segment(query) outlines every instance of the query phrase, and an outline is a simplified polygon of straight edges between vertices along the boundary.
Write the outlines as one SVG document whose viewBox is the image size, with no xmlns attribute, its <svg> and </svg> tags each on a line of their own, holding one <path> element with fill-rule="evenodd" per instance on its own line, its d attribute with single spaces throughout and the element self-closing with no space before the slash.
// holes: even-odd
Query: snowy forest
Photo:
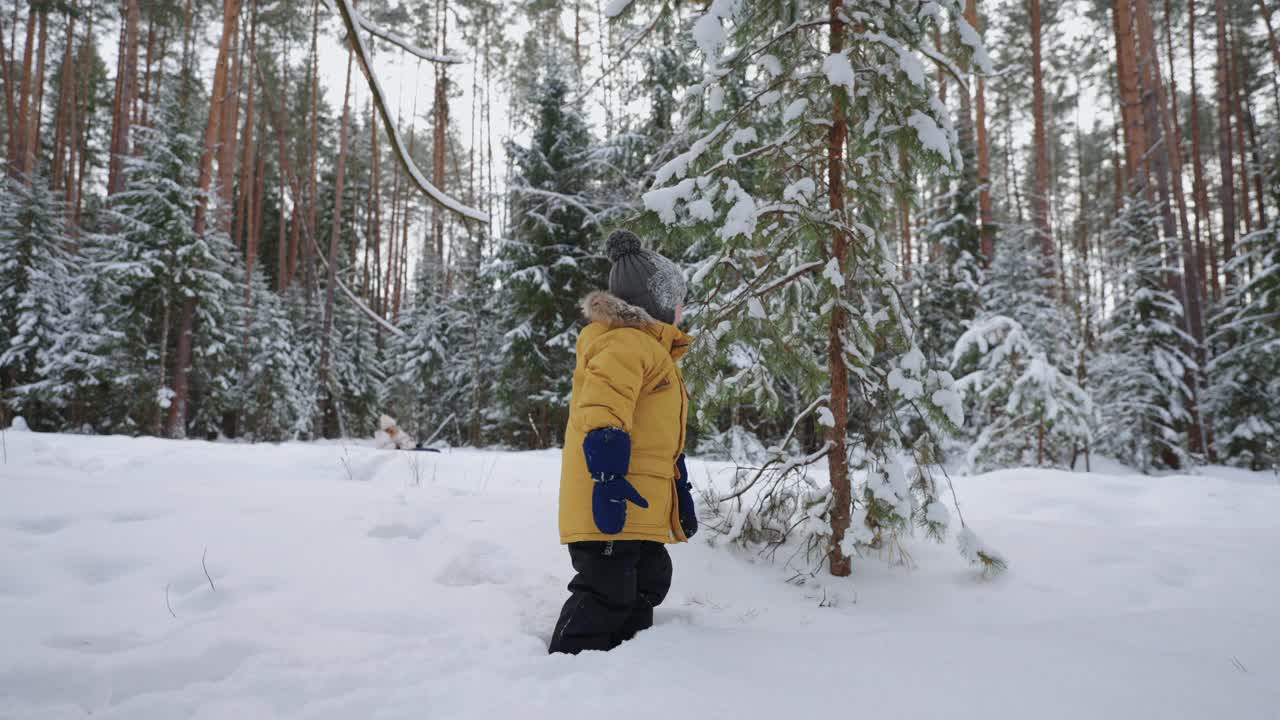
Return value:
<svg viewBox="0 0 1280 720">
<path fill-rule="evenodd" d="M 954 461 L 976 470 L 1025 465 L 1083 468 L 1099 455 L 1151 472 L 1214 462 L 1261 470 L 1280 460 L 1280 20 L 1265 0 L 929 0 L 906 2 L 354 0 L 9 0 L 0 14 L 5 153 L 0 219 L 0 428 L 21 419 L 34 430 L 261 441 L 371 436 L 384 413 L 420 439 L 453 446 L 556 447 L 564 431 L 583 295 L 605 284 L 604 236 L 623 226 L 687 268 L 687 329 L 698 338 L 688 361 L 691 452 L 751 466 L 741 484 L 773 483 L 750 513 L 724 514 L 736 534 L 765 542 L 806 522 L 815 503 L 865 516 L 854 528 L 945 522 L 932 467 Z M 806 467 L 828 467 L 831 487 L 815 489 Z"/>
</svg>

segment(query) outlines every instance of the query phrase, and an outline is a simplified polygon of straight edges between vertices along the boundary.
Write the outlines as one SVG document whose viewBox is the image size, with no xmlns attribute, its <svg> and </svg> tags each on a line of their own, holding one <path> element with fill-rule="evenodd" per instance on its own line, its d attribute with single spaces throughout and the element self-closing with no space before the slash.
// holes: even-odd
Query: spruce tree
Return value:
<svg viewBox="0 0 1280 720">
<path fill-rule="evenodd" d="M 581 320 L 580 301 L 589 291 L 599 287 L 607 273 L 593 246 L 599 232 L 584 204 L 594 182 L 588 160 L 593 143 L 584 114 L 573 98 L 573 90 L 555 69 L 550 67 L 530 98 L 537 116 L 529 146 L 509 148 L 516 169 L 512 184 L 512 227 L 500 246 L 498 269 L 502 282 L 502 301 L 497 310 L 505 319 L 499 397 L 511 441 L 525 447 L 554 445 L 565 423 L 574 365 L 574 351 Z"/>
<path fill-rule="evenodd" d="M 66 330 L 62 323 L 72 301 L 72 282 L 78 275 L 77 261 L 65 248 L 69 241 L 64 208 L 43 177 L 18 178 L 7 176 L 0 180 L 0 332 L 0 400 L 15 412 L 25 416 L 32 428 L 57 428 L 61 423 L 56 414 L 61 405 L 60 392 L 39 392 L 52 389 L 41 383 L 56 360 L 55 347 Z"/>
<path fill-rule="evenodd" d="M 1111 301 L 1113 308 L 1101 330 L 1099 354 L 1092 360 L 1090 372 L 1100 423 L 1096 436 L 1098 449 L 1145 471 L 1158 468 L 1180 468 L 1191 461 L 1185 446 L 1186 428 L 1191 419 L 1187 404 L 1192 396 L 1185 379 L 1195 372 L 1195 363 L 1184 351 L 1193 341 L 1182 329 L 1183 306 L 1166 284 L 1165 258 L 1173 256 L 1171 245 L 1161 237 L 1159 212 L 1140 196 L 1131 199 L 1103 236 L 1109 255 Z"/>
<path fill-rule="evenodd" d="M 966 459 L 970 467 L 980 470 L 1025 465 L 1070 467 L 1079 453 L 1089 448 L 1093 413 L 1091 400 L 1074 378 L 1076 351 L 1072 322 L 1055 298 L 1055 280 L 1045 271 L 1045 260 L 1033 227 L 1014 225 L 1005 227 L 987 283 L 981 293 L 984 311 L 959 338 L 952 353 L 952 370 L 958 375 L 957 385 L 964 395 L 972 442 Z"/>
</svg>

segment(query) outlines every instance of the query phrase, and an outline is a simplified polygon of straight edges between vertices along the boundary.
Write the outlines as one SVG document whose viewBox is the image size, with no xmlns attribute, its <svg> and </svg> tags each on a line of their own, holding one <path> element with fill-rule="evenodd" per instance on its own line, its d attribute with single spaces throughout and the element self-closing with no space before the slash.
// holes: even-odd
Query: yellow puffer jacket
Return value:
<svg viewBox="0 0 1280 720">
<path fill-rule="evenodd" d="M 693 339 L 670 324 L 658 322 L 644 310 L 606 292 L 592 292 L 583 301 L 584 314 L 591 323 L 581 331 L 576 347 L 577 359 L 563 453 L 559 505 L 560 542 L 616 540 L 647 540 L 670 543 L 687 541 L 679 523 L 676 493 L 676 460 L 683 451 L 689 398 L 677 362 L 687 351 Z M 647 509 L 627 502 L 627 521 L 621 533 L 609 536 L 598 531 L 592 512 L 592 483 L 582 445 L 588 432 L 605 427 L 619 427 L 631 436 L 631 453 L 628 479 L 649 504 Z"/>
</svg>

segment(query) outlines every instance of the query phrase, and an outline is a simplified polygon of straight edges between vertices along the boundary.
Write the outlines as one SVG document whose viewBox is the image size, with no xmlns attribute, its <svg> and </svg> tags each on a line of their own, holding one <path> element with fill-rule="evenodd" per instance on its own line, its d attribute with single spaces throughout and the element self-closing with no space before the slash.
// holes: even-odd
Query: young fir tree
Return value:
<svg viewBox="0 0 1280 720">
<path fill-rule="evenodd" d="M 1255 232 L 1242 239 L 1238 247 L 1239 254 L 1228 269 L 1243 278 L 1248 268 L 1254 268 L 1248 280 L 1230 289 L 1213 321 L 1215 330 L 1209 342 L 1218 351 L 1209 364 L 1210 389 L 1205 400 L 1214 422 L 1218 455 L 1225 462 L 1257 470 L 1280 465 L 1280 360 L 1280 222 L 1274 222 L 1269 228 Z"/>
<path fill-rule="evenodd" d="M 701 85 L 708 112 L 692 115 L 699 132 L 691 146 L 660 169 L 644 204 L 668 225 L 697 225 L 717 234 L 721 247 L 697 266 L 692 285 L 707 301 L 694 308 L 698 353 L 730 356 L 741 366 L 755 365 L 762 401 L 782 396 L 770 376 L 793 378 L 806 397 L 782 441 L 772 447 L 763 472 L 742 473 L 732 494 L 714 505 L 715 526 L 741 542 L 771 544 L 798 538 L 838 576 L 850 573 L 850 555 L 868 550 L 893 553 L 913 524 L 940 538 L 950 522 L 929 465 L 937 459 L 936 431 L 953 430 L 962 419 L 950 376 L 931 367 L 920 348 L 887 243 L 898 194 L 908 191 L 910 179 L 900 172 L 902 155 L 924 172 L 956 172 L 962 164 L 956 131 L 925 66 L 926 53 L 958 75 L 952 61 L 932 50 L 931 33 L 948 15 L 983 71 L 991 71 L 976 33 L 966 22 L 959 2 L 845 4 L 808 2 L 746 7 L 731 0 L 714 0 L 692 29 L 707 64 Z M 975 563 L 997 569 L 1002 561 L 965 529 L 959 535 L 962 552 Z M 924 420 L 935 430 L 913 444 L 901 434 L 900 406 Z M 716 398 L 730 376 L 714 370 L 692 391 Z M 821 483 L 804 469 L 825 459 L 831 483 Z M 898 456 L 909 443 L 917 462 L 905 467 Z M 798 441 L 807 432 L 811 446 Z"/>
<path fill-rule="evenodd" d="M 59 331 L 41 369 L 41 378 L 30 386 L 32 394 L 48 405 L 63 410 L 63 428 L 75 431 L 113 432 L 123 415 L 118 397 L 111 390 L 117 375 L 116 352 L 126 336 L 111 316 L 114 301 L 123 294 L 110 270 L 112 237 L 80 231 L 76 273 L 68 287 L 69 300 L 64 316 L 57 321 Z"/>
<path fill-rule="evenodd" d="M 235 292 L 241 289 L 232 252 L 225 234 L 212 229 L 198 237 L 192 229 L 192 219 L 200 192 L 197 176 L 202 145 L 198 137 L 201 113 L 193 78 L 186 71 L 161 91 L 161 102 L 152 111 L 152 126 L 133 128 L 139 154 L 123 159 L 123 190 L 112 196 L 107 219 L 117 230 L 103 239 L 103 272 L 114 293 L 105 300 L 105 315 L 121 335 L 113 350 L 117 371 L 112 381 L 115 392 L 128 405 L 122 409 L 121 428 L 139 432 L 158 432 L 172 395 L 169 373 L 180 327 L 181 306 L 186 297 L 199 296 L 202 306 L 193 329 L 193 389 L 198 388 L 209 403 L 191 413 L 204 432 L 216 432 L 221 423 L 220 412 L 233 406 L 230 397 L 235 361 L 227 356 L 236 343 Z"/>
<path fill-rule="evenodd" d="M 1180 468 L 1191 461 L 1185 446 L 1186 428 L 1191 419 L 1187 404 L 1192 395 L 1185 380 L 1194 369 L 1194 361 L 1183 351 L 1193 343 L 1182 329 L 1182 305 L 1165 283 L 1168 273 L 1164 258 L 1175 256 L 1169 243 L 1161 237 L 1159 211 L 1140 196 L 1131 199 L 1102 237 L 1109 252 L 1108 263 L 1112 310 L 1100 332 L 1100 351 L 1091 364 L 1090 373 L 1099 420 L 1096 448 L 1145 472 L 1157 468 Z"/>
<path fill-rule="evenodd" d="M 62 324 L 73 298 L 71 293 L 73 280 L 78 276 L 78 262 L 66 249 L 68 238 L 64 208 L 43 177 L 18 178 L 7 176 L 0 180 L 0 354 L 0 401 L 13 411 L 24 416 L 32 427 L 58 428 L 62 423 L 56 412 L 63 406 L 58 392 L 42 383 L 52 364 L 58 361 L 55 348 L 66 329 Z"/>
<path fill-rule="evenodd" d="M 443 370 L 450 361 L 441 307 L 432 279 L 438 275 L 428 262 L 419 262 L 413 297 L 400 325 L 403 334 L 392 337 L 387 344 L 388 369 L 386 395 L 390 404 L 387 409 L 406 431 L 423 440 L 446 418 L 450 407 L 440 401 Z"/>
<path fill-rule="evenodd" d="M 239 432 L 255 440 L 279 441 L 309 436 L 317 395 L 314 367 L 307 352 L 307 346 L 290 316 L 287 300 L 269 290 L 263 270 L 255 269 L 252 290 L 253 303 L 249 310 L 244 351 L 244 365 L 238 389 L 240 404 Z"/>
<path fill-rule="evenodd" d="M 566 421 L 577 335 L 581 324 L 580 300 L 605 277 L 605 268 L 593 248 L 599 231 L 584 203 L 594 184 L 590 169 L 585 161 L 593 146 L 585 117 L 573 97 L 573 91 L 558 71 L 550 68 L 536 87 L 532 100 L 537 118 L 529 147 L 510 147 L 516 171 L 511 190 L 513 194 L 511 227 L 499 250 L 499 271 L 503 280 L 500 316 L 507 318 L 501 354 L 499 397 L 503 416 L 510 420 L 509 436 L 517 445 L 543 447 L 554 444 Z"/>
<path fill-rule="evenodd" d="M 979 190 L 976 169 L 976 157 L 971 136 L 961 133 L 963 166 L 957 181 L 941 196 L 936 210 L 919 235 L 918 253 L 923 256 L 927 248 L 933 256 L 921 258 L 913 267 L 911 290 L 917 299 L 917 324 L 921 349 L 930 357 L 945 358 L 977 314 L 980 306 L 979 294 L 983 283 L 981 240 L 978 219 Z"/>
<path fill-rule="evenodd" d="M 981 289 L 984 312 L 958 340 L 952 354 L 952 368 L 960 377 L 957 384 L 965 396 L 970 427 L 977 431 L 966 458 L 970 467 L 981 470 L 1022 465 L 1069 466 L 1090 441 L 1093 412 L 1090 399 L 1073 378 L 1075 346 L 1071 320 L 1054 297 L 1055 280 L 1046 272 L 1037 234 L 1029 226 L 1006 226 L 985 286 Z"/>
</svg>

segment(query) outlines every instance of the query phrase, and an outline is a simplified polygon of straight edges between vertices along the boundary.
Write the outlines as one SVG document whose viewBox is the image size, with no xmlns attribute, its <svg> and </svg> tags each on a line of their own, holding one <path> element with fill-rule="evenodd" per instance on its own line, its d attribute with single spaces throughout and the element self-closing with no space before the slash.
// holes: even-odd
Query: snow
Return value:
<svg viewBox="0 0 1280 720">
<path fill-rule="evenodd" d="M 784 111 L 783 116 L 783 123 L 790 122 L 801 116 L 804 112 L 808 105 L 808 100 L 804 98 L 800 98 L 790 103 Z"/>
<path fill-rule="evenodd" d="M 708 97 L 708 108 L 712 113 L 723 111 L 725 98 L 723 88 L 717 84 L 709 90 Z"/>
<path fill-rule="evenodd" d="M 835 288 L 842 288 L 845 283 L 845 278 L 841 269 L 837 258 L 833 257 L 824 265 L 823 275 Z"/>
<path fill-rule="evenodd" d="M 774 563 L 699 537 L 673 549 L 674 584 L 651 629 L 612 653 L 548 657 L 544 648 L 572 572 L 555 530 L 559 454 L 459 450 L 438 454 L 375 450 L 367 443 L 252 445 L 6 432 L 8 456 L 0 477 L 0 718 L 487 718 L 648 720 L 664 706 L 691 717 L 827 717 L 856 697 L 859 713 L 885 717 L 1003 718 L 1273 718 L 1280 703 L 1280 563 L 1280 484 L 1273 475 L 1207 467 L 1201 475 L 1142 476 L 1111 466 L 1106 475 L 1020 469 L 954 479 L 969 530 L 952 534 L 967 552 L 998 547 L 1011 562 L 1007 573 L 986 582 L 957 555 L 955 546 L 907 539 L 914 569 L 858 557 L 851 579 L 809 575 L 802 554 L 788 567 L 785 549 Z M 731 467 L 693 460 L 689 469 L 697 487 L 728 488 Z"/>
<path fill-rule="evenodd" d="M 721 16 L 714 4 L 712 8 L 695 22 L 693 29 L 694 40 L 699 49 L 707 58 L 713 68 L 715 65 L 715 59 L 728 38 L 721 21 Z"/>
<path fill-rule="evenodd" d="M 854 94 L 855 76 L 848 56 L 840 53 L 828 55 L 824 60 L 822 68 L 824 73 L 831 84 L 837 86 L 845 86 L 851 96 Z"/>
<path fill-rule="evenodd" d="M 777 77 L 782 75 L 783 70 L 781 62 L 775 55 L 769 54 L 765 54 L 759 58 L 759 64 L 773 77 Z"/>
<path fill-rule="evenodd" d="M 632 4 L 633 0 L 611 0 L 606 6 L 604 12 L 606 18 L 611 19 L 618 17 Z"/>
<path fill-rule="evenodd" d="M 934 119 L 916 110 L 907 120 L 907 124 L 914 129 L 921 144 L 927 150 L 932 150 L 942 157 L 944 161 L 949 161 L 951 157 L 951 148 L 945 132 L 938 126 Z"/>
<path fill-rule="evenodd" d="M 645 208 L 658 214 L 662 222 L 670 225 L 676 221 L 675 207 L 677 202 L 682 200 L 687 201 L 695 189 L 695 181 L 690 177 L 672 186 L 656 188 L 642 194 L 642 198 Z"/>
<path fill-rule="evenodd" d="M 797 202 L 801 204 L 808 204 L 809 199 L 813 196 L 816 190 L 816 184 L 812 177 L 804 177 L 788 185 L 783 192 L 783 197 L 785 200 Z"/>
</svg>

